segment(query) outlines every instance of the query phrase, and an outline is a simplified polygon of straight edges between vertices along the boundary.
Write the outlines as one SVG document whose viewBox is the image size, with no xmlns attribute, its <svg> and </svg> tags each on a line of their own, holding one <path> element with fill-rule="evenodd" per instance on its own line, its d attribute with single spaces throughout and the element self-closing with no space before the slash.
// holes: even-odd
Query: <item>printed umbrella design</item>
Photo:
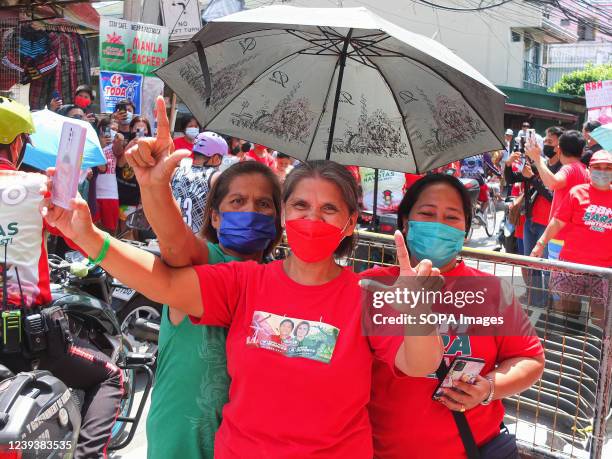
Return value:
<svg viewBox="0 0 612 459">
<path fill-rule="evenodd" d="M 422 172 L 473 154 L 502 148 L 504 94 L 469 65 L 440 43 L 403 29 L 362 8 L 300 8 L 285 6 L 271 6 L 237 13 L 210 22 L 156 72 L 181 98 L 206 129 L 256 142 L 301 159 L 331 159 L 344 164 L 411 172 Z"/>
<path fill-rule="evenodd" d="M 82 170 L 92 167 L 106 164 L 106 159 L 104 155 L 96 132 L 90 123 L 62 116 L 52 111 L 45 109 L 32 114 L 33 121 L 36 129 L 35 133 L 31 134 L 32 144 L 28 144 L 24 158 L 24 163 L 42 170 L 55 166 L 60 140 L 63 123 L 67 121 L 86 127 L 87 132 L 81 168 Z"/>
</svg>

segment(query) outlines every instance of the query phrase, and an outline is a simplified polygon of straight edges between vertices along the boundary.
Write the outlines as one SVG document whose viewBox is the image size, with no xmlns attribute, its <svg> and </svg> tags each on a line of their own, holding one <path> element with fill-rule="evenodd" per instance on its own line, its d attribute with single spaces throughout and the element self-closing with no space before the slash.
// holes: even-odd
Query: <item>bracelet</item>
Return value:
<svg viewBox="0 0 612 459">
<path fill-rule="evenodd" d="M 485 378 L 489 383 L 490 387 L 490 391 L 488 396 L 485 400 L 481 402 L 481 405 L 485 405 L 485 406 L 490 404 L 494 396 L 494 379 L 490 376 L 485 376 Z"/>
<path fill-rule="evenodd" d="M 540 246 L 544 247 L 545 245 L 541 240 L 537 240 L 539 241 L 536 241 L 536 245 L 540 245 Z"/>
<path fill-rule="evenodd" d="M 104 233 L 105 235 L 104 241 L 102 247 L 98 255 L 94 260 L 90 257 L 88 257 L 89 262 L 90 262 L 95 265 L 98 265 L 103 261 L 107 254 L 108 250 L 110 246 L 111 237 L 108 233 Z"/>
</svg>

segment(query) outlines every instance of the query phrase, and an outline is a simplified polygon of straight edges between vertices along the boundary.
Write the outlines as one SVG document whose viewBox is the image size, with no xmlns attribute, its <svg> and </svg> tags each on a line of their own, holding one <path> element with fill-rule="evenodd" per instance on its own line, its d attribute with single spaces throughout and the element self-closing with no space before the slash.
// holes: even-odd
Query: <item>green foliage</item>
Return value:
<svg viewBox="0 0 612 459">
<path fill-rule="evenodd" d="M 612 80 L 612 63 L 602 64 L 603 65 L 593 66 L 592 64 L 588 64 L 584 69 L 575 71 L 564 75 L 562 77 L 557 83 L 548 89 L 548 91 L 554 93 L 569 94 L 579 96 L 585 96 L 584 83 L 602 80 Z"/>
</svg>

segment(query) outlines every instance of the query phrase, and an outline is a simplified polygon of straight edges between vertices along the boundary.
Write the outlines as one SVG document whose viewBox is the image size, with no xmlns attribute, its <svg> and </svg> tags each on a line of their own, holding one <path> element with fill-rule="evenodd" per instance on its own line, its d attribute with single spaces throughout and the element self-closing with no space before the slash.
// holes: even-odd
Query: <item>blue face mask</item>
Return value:
<svg viewBox="0 0 612 459">
<path fill-rule="evenodd" d="M 456 228 L 440 223 L 434 222 L 409 221 L 408 233 L 406 239 L 407 245 L 411 255 L 415 257 L 418 261 L 425 259 L 431 260 L 434 267 L 440 268 L 446 265 L 456 257 L 462 248 L 465 236 L 465 232 Z"/>
<path fill-rule="evenodd" d="M 221 223 L 218 233 L 219 242 L 223 247 L 237 252 L 243 254 L 253 254 L 264 250 L 276 236 L 276 227 L 274 217 L 255 212 L 220 212 Z"/>
</svg>

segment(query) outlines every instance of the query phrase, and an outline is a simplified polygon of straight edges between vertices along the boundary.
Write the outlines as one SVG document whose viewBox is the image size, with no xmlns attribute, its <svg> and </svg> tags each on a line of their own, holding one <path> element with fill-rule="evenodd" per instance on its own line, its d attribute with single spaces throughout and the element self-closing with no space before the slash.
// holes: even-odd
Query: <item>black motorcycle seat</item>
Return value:
<svg viewBox="0 0 612 459">
<path fill-rule="evenodd" d="M 14 376 L 14 373 L 4 365 L 0 364 L 0 381 L 10 378 Z"/>
</svg>

